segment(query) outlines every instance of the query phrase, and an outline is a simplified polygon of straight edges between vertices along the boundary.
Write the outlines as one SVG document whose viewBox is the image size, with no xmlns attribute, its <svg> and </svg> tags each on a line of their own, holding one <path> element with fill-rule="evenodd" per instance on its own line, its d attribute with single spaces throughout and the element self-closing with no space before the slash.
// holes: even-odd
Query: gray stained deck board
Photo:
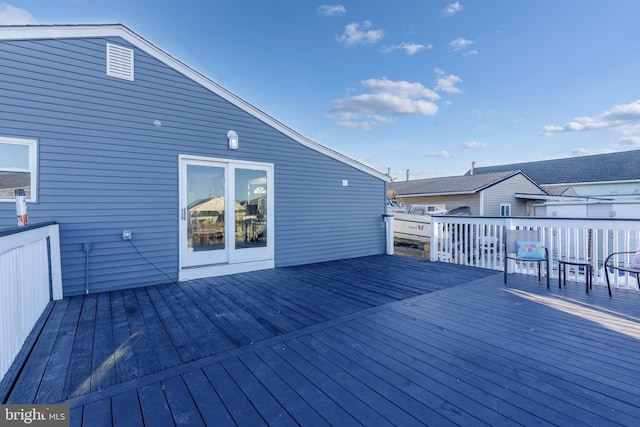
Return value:
<svg viewBox="0 0 640 427">
<path fill-rule="evenodd" d="M 513 275 L 505 288 L 501 272 L 399 257 L 376 256 L 258 272 L 72 298 L 56 302 L 9 399 L 66 399 L 69 394 L 74 425 L 215 425 L 635 425 L 640 416 L 640 367 L 631 360 L 640 352 L 640 292 L 616 290 L 612 299 L 600 285 L 586 296 L 583 284 L 570 282 L 566 288 L 549 290 L 533 276 Z M 80 367 L 74 375 L 67 373 L 72 365 Z"/>
<path fill-rule="evenodd" d="M 76 333 L 83 302 L 83 297 L 72 297 L 70 301 L 55 342 L 54 346 L 46 364 L 41 384 L 34 399 L 37 402 L 53 402 L 63 400 L 63 389 L 66 381 L 71 373 L 69 368 L 76 366 L 75 361 L 71 363 L 73 345 L 75 337 L 80 334 Z"/>
<path fill-rule="evenodd" d="M 265 363 L 253 353 L 248 353 L 239 357 L 239 358 L 268 392 L 273 396 L 277 398 L 280 403 L 293 418 L 301 425 L 312 425 L 316 426 L 329 425 L 318 413 L 312 406 L 307 403 L 301 395 L 274 372 L 269 365 Z"/>
<path fill-rule="evenodd" d="M 115 383 L 120 383 L 138 377 L 139 370 L 132 342 L 137 336 L 135 331 L 131 331 L 127 317 L 122 291 L 115 291 L 111 293 L 111 308 L 112 330 L 114 347 L 115 365 L 114 373 L 115 377 Z"/>
<path fill-rule="evenodd" d="M 112 422 L 114 426 L 133 426 L 144 425 L 137 390 L 133 389 L 116 395 L 111 398 L 111 412 Z"/>
<path fill-rule="evenodd" d="M 90 403 L 80 408 L 83 410 L 77 415 L 81 415 L 81 425 L 87 426 L 108 427 L 113 424 L 111 402 L 110 398 L 99 401 Z M 76 418 L 72 418 L 71 421 L 74 422 Z"/>
<path fill-rule="evenodd" d="M 168 420 L 173 419 L 177 425 L 206 426 L 200 415 L 196 405 L 191 396 L 181 376 L 174 376 L 162 381 L 162 386 L 170 409 L 171 417 L 168 416 L 164 419 Z M 154 423 L 149 423 L 145 421 L 146 425 L 158 425 Z M 154 404 L 149 409 L 153 412 Z"/>
<path fill-rule="evenodd" d="M 62 393 L 64 399 L 78 395 L 85 394 L 91 390 L 91 378 L 96 314 L 97 306 L 97 295 L 93 294 L 82 298 L 82 306 L 76 333 L 73 342 L 71 362 L 68 368 L 68 372 Z"/>
<path fill-rule="evenodd" d="M 294 351 L 310 365 L 324 373 L 326 377 L 349 393 L 360 405 L 364 405 L 366 417 L 362 422 L 378 425 L 388 425 L 399 424 L 405 426 L 418 425 L 419 421 L 384 397 L 376 390 L 360 380 L 358 376 L 344 369 L 330 354 L 328 358 L 324 352 L 324 346 L 318 347 L 309 343 L 306 336 L 303 340 L 289 341 L 287 348 Z M 340 399 L 336 401 L 348 409 L 353 407 L 347 399 Z M 375 418 L 368 414 L 374 414 Z"/>
<path fill-rule="evenodd" d="M 348 412 L 328 396 L 323 393 L 317 385 L 299 372 L 281 355 L 281 352 L 270 349 L 261 349 L 255 353 L 277 376 L 300 395 L 305 401 L 310 406 L 330 425 L 353 425 L 357 422 Z"/>
<path fill-rule="evenodd" d="M 173 417 L 166 398 L 163 385 L 159 382 L 155 382 L 139 388 L 137 390 L 141 413 L 143 421 L 146 425 L 153 426 L 171 425 Z"/>
<path fill-rule="evenodd" d="M 264 419 L 262 418 L 245 393 L 243 393 L 239 386 L 224 368 L 221 364 L 217 363 L 204 368 L 203 370 L 209 381 L 224 404 L 229 411 L 235 423 L 250 426 L 265 425 Z"/>
<path fill-rule="evenodd" d="M 148 289 L 140 288 L 135 290 L 135 294 L 143 317 L 145 332 L 148 336 L 152 344 L 158 359 L 159 369 L 165 369 L 174 366 L 180 362 L 180 358 L 175 349 L 172 345 L 164 327 L 146 290 Z"/>
<path fill-rule="evenodd" d="M 191 396 L 192 396 L 202 418 L 206 425 L 229 426 L 235 426 L 233 419 L 226 408 L 219 396 L 202 370 L 198 369 L 183 374 L 183 378 Z"/>
<path fill-rule="evenodd" d="M 115 383 L 115 357 L 113 335 L 111 326 L 112 322 L 111 315 L 111 299 L 109 293 L 101 293 L 97 295 L 95 319 L 95 329 L 92 358 L 92 366 L 93 374 L 91 377 L 91 390 L 95 391 L 111 385 Z"/>
<path fill-rule="evenodd" d="M 166 304 L 159 290 L 163 285 L 146 288 L 149 296 L 153 302 L 154 309 L 162 321 L 162 326 L 167 334 L 176 353 L 182 362 L 193 360 L 192 349 L 194 344 L 190 342 L 189 338 L 174 315 L 168 304 Z"/>
<path fill-rule="evenodd" d="M 236 383 L 244 385 L 241 389 L 267 425 L 288 426 L 293 426 L 298 425 L 288 412 L 268 391 L 262 384 L 248 369 L 238 358 L 231 358 L 221 363 L 223 367 Z"/>
</svg>

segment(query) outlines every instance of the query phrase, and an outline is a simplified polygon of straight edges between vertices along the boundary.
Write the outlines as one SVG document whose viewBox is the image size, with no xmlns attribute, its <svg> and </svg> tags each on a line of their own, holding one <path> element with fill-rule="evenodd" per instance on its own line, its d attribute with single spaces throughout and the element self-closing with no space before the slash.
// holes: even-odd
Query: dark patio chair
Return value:
<svg viewBox="0 0 640 427">
<path fill-rule="evenodd" d="M 633 274 L 635 274 L 639 289 L 640 289 L 640 268 L 635 268 L 630 265 L 625 263 L 624 259 L 621 260 L 620 257 L 624 255 L 630 255 L 637 254 L 637 252 L 614 252 L 609 255 L 606 259 L 604 265 L 605 275 L 608 288 L 610 298 L 612 295 L 611 291 L 609 274 L 611 269 L 612 273 L 617 270 L 623 272 L 627 272 Z"/>
<path fill-rule="evenodd" d="M 504 270 L 504 284 L 507 284 L 508 260 L 514 260 L 524 262 L 533 262 L 537 263 L 538 269 L 538 281 L 541 281 L 541 265 L 545 263 L 547 284 L 548 289 L 550 286 L 550 279 L 549 256 L 548 249 L 542 246 L 540 232 L 539 230 L 525 230 L 519 229 L 517 230 L 506 230 L 503 248 Z"/>
</svg>

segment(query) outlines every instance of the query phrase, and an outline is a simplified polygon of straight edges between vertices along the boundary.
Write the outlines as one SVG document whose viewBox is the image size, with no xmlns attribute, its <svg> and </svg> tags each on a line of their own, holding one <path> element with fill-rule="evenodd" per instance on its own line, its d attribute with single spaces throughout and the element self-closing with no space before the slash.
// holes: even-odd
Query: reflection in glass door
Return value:
<svg viewBox="0 0 640 427">
<path fill-rule="evenodd" d="M 225 177 L 226 169 L 224 165 L 206 164 L 194 161 L 184 164 L 185 181 L 186 187 L 184 193 L 186 208 L 183 208 L 183 218 L 186 222 L 186 233 L 183 245 L 187 245 L 182 264 L 186 266 L 226 262 L 225 239 L 225 217 L 226 213 L 225 204 Z"/>
<path fill-rule="evenodd" d="M 267 174 L 265 170 L 258 170 L 235 168 L 235 249 L 246 249 L 267 246 Z"/>
</svg>

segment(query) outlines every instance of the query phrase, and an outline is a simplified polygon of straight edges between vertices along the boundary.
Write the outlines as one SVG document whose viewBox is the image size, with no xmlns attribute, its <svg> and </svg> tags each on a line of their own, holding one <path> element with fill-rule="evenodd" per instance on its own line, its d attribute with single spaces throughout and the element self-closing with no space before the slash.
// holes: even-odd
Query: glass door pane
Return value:
<svg viewBox="0 0 640 427">
<path fill-rule="evenodd" d="M 186 213 L 185 218 L 186 236 L 186 249 L 182 265 L 204 265 L 222 262 L 226 262 L 225 225 L 226 208 L 225 203 L 225 167 L 203 164 L 193 162 L 185 165 L 186 185 L 185 194 L 186 200 Z"/>
<path fill-rule="evenodd" d="M 239 168 L 235 168 L 235 207 L 235 249 L 241 250 L 251 248 L 266 247 L 268 242 L 267 229 L 267 197 L 268 193 L 267 182 L 267 172 L 264 170 L 259 170 Z"/>
</svg>

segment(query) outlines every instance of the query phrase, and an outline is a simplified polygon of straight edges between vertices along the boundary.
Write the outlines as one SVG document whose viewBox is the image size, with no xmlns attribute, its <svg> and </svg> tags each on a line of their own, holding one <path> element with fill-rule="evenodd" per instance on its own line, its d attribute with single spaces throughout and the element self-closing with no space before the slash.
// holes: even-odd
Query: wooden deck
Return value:
<svg viewBox="0 0 640 427">
<path fill-rule="evenodd" d="M 69 298 L 51 304 L 51 311 L 15 384 L 2 386 L 6 403 L 68 403 L 71 407 L 71 425 L 401 425 L 636 425 L 640 415 L 640 292 L 617 290 L 610 299 L 605 288 L 599 286 L 587 296 L 582 283 L 571 283 L 560 291 L 554 282 L 551 291 L 533 277 L 511 274 L 508 287 L 502 284 L 502 274 L 493 271 L 395 256 L 379 256 L 240 274 L 232 276 Z"/>
</svg>

